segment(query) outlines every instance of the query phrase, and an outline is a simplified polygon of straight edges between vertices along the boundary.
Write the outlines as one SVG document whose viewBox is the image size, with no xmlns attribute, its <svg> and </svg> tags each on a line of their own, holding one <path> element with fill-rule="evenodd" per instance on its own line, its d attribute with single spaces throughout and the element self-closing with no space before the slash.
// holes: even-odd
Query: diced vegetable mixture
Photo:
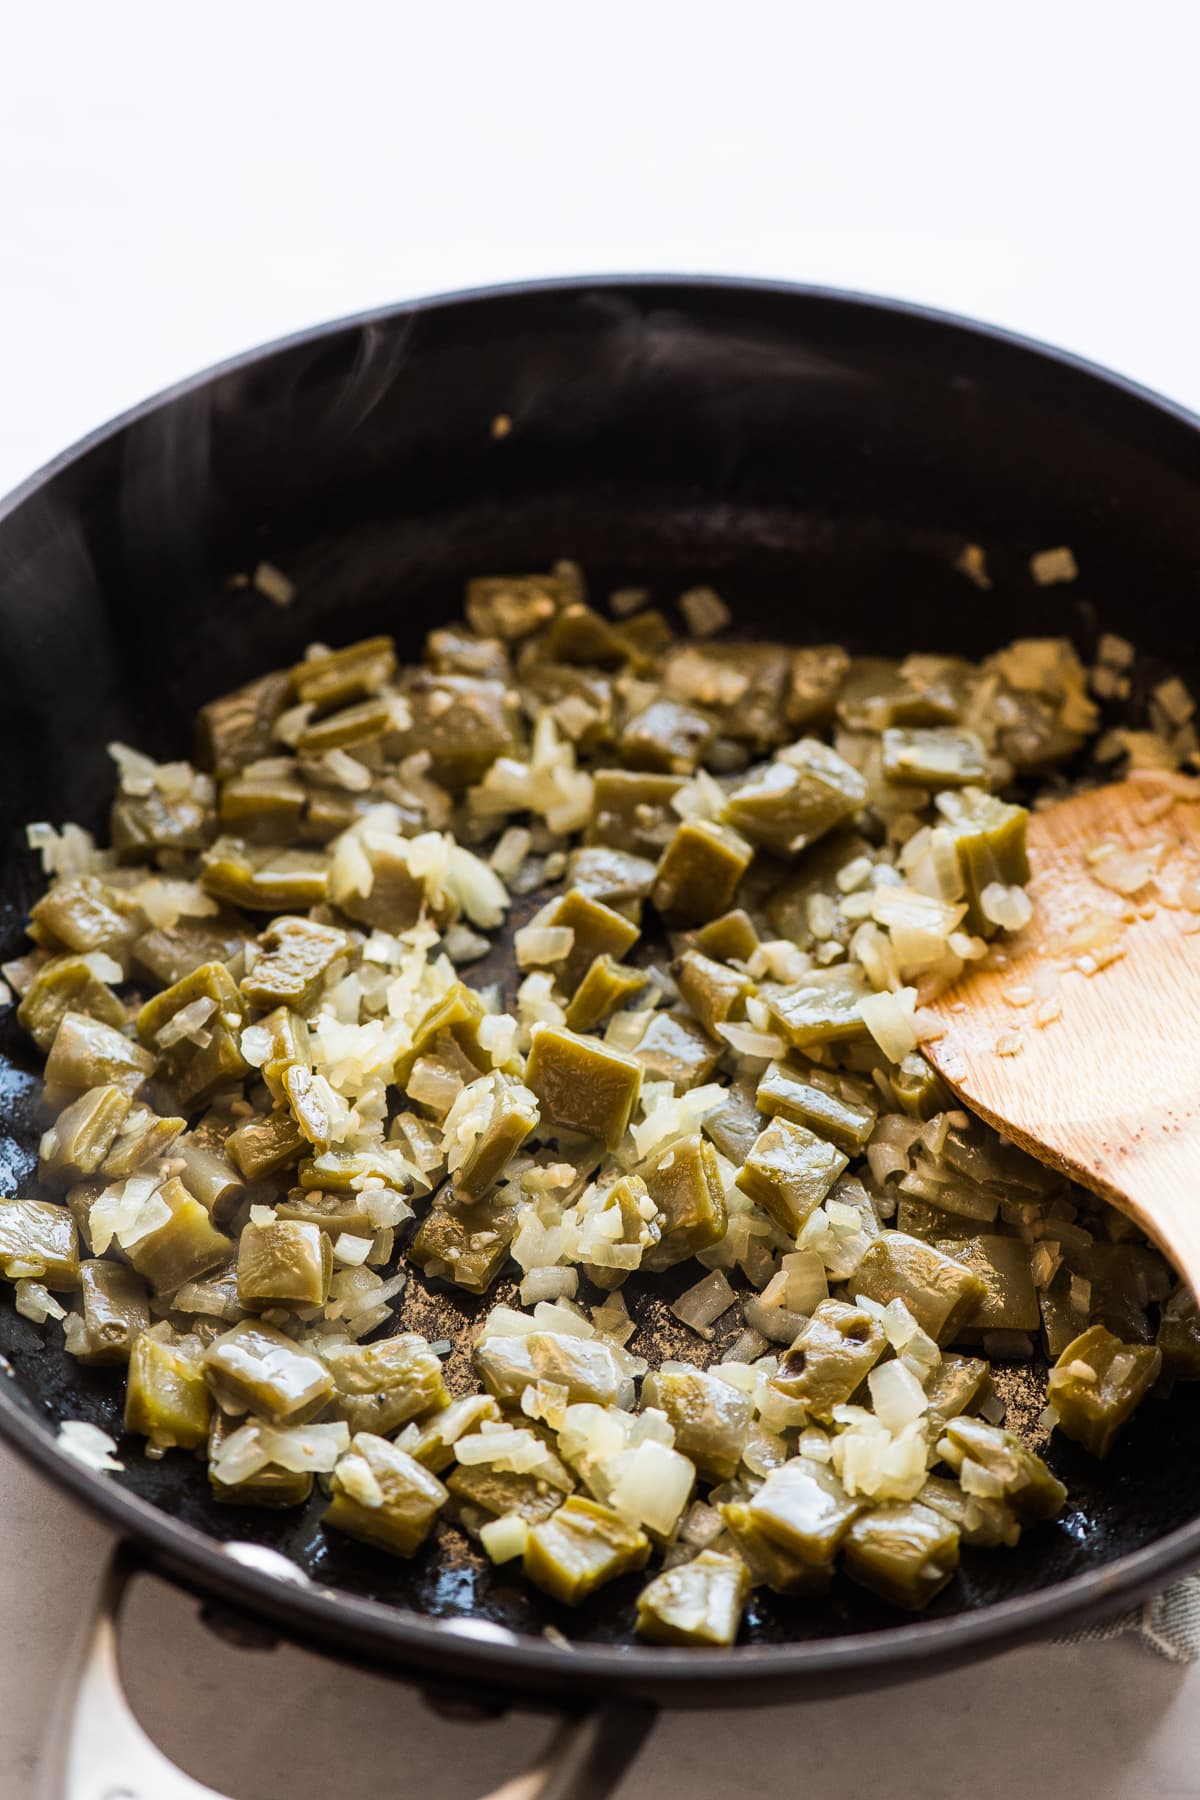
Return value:
<svg viewBox="0 0 1200 1800">
<path fill-rule="evenodd" d="M 901 1609 L 921 1608 L 954 1578 L 961 1545 L 1003 1551 L 1059 1512 L 1067 1490 L 1006 1421 L 991 1362 L 1048 1358 L 1047 1424 L 1101 1457 L 1152 1386 L 1200 1376 L 1200 1318 L 1160 1257 L 1124 1219 L 961 1112 L 922 1054 L 932 998 L 1028 919 L 1025 805 L 1067 788 L 1133 653 L 1110 637 L 1090 672 L 1066 640 L 1018 641 L 976 665 L 954 656 L 852 657 L 838 646 L 714 640 L 729 611 L 707 588 L 682 596 L 683 635 L 631 589 L 594 608 L 575 567 L 547 574 L 472 580 L 463 623 L 431 630 L 420 665 L 402 667 L 389 637 L 328 649 L 203 707 L 194 762 L 161 763 L 119 744 L 109 850 L 75 826 L 29 828 L 51 881 L 29 920 L 30 952 L 4 971 L 45 1065 L 45 1125 L 36 1190 L 0 1202 L 0 1268 L 21 1310 L 83 1362 L 127 1368 L 125 1428 L 149 1456 L 196 1456 L 217 1498 L 236 1506 L 299 1507 L 320 1487 L 323 1527 L 402 1558 L 452 1530 L 568 1608 L 616 1578 L 640 1576 L 636 1629 L 654 1643 L 728 1645 L 756 1586 L 815 1605 L 838 1569 Z M 514 1304 L 482 1303 L 473 1335 L 470 1384 L 446 1381 L 448 1350 L 399 1323 L 406 1281 L 488 1296 L 501 1280 Z M 1196 750 L 1190 699 L 1180 685 L 1143 732 L 1107 733 L 1100 761 L 1182 765 Z M 639 1306 L 661 1288 L 695 1353 L 653 1366 L 638 1351 Z M 471 971 L 503 938 L 518 972 L 508 987 Z"/>
</svg>

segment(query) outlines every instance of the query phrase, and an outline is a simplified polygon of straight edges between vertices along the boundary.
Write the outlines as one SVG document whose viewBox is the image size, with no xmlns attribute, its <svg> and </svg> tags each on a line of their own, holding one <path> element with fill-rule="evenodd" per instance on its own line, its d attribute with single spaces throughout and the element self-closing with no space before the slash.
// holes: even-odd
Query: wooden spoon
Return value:
<svg viewBox="0 0 1200 1800">
<path fill-rule="evenodd" d="M 1031 817 L 1028 830 L 1033 918 L 931 1005 L 945 1034 L 922 1047 L 961 1100 L 1006 1137 L 1116 1205 L 1155 1239 L 1200 1293 L 1200 781 L 1168 773 L 1147 772 L 1064 801 Z M 1149 877 L 1129 893 L 1113 890 L 1136 882 L 1144 869 Z"/>
</svg>

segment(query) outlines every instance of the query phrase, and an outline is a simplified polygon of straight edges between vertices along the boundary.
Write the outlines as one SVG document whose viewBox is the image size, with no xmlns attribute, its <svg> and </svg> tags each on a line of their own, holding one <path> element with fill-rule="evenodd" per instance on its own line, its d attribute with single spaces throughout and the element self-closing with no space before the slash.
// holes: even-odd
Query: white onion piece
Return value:
<svg viewBox="0 0 1200 1800">
<path fill-rule="evenodd" d="M 897 1431 L 919 1419 L 928 1408 L 928 1400 L 920 1383 L 907 1367 L 897 1359 L 882 1364 L 868 1373 L 868 1385 L 875 1415 L 889 1431 Z"/>
<path fill-rule="evenodd" d="M 787 1044 L 775 1034 L 762 1032 L 737 1023 L 721 1023 L 716 1026 L 716 1031 L 739 1054 L 755 1059 L 768 1060 L 785 1056 L 788 1048 Z"/>
<path fill-rule="evenodd" d="M 559 1267 L 541 1267 L 530 1270 L 523 1278 L 520 1287 L 520 1296 L 523 1304 L 530 1305 L 540 1301 L 548 1301 L 560 1298 L 574 1298 L 578 1289 L 578 1272 L 575 1268 Z"/>
<path fill-rule="evenodd" d="M 61 1321 L 67 1317 L 66 1309 L 53 1297 L 43 1284 L 31 1279 L 19 1279 L 15 1285 L 15 1311 L 39 1325 L 49 1318 Z"/>
<path fill-rule="evenodd" d="M 1024 889 L 1018 886 L 1009 886 L 994 882 L 986 885 L 980 893 L 980 905 L 985 917 L 992 923 L 1003 929 L 1016 931 L 1028 924 L 1033 914 L 1033 905 Z"/>
<path fill-rule="evenodd" d="M 611 1489 L 611 1502 L 616 1509 L 637 1522 L 665 1535 L 671 1534 L 690 1497 L 695 1477 L 694 1465 L 678 1452 L 653 1439 L 648 1439 L 613 1461 L 621 1466 Z"/>
<path fill-rule="evenodd" d="M 572 928 L 530 924 L 514 934 L 514 948 L 518 964 L 522 969 L 559 963 L 565 960 L 573 950 L 575 934 Z"/>
<path fill-rule="evenodd" d="M 670 1311 L 685 1324 L 703 1336 L 711 1336 L 711 1325 L 735 1302 L 736 1295 L 723 1271 L 718 1269 L 713 1271 L 684 1292 L 670 1307 Z"/>
<path fill-rule="evenodd" d="M 883 992 L 870 995 L 859 1002 L 859 1012 L 871 1035 L 885 1056 L 894 1063 L 898 1063 L 917 1046 L 918 1039 L 914 1021 L 916 990 L 909 986 L 894 992 Z"/>
<path fill-rule="evenodd" d="M 60 1421 L 57 1442 L 62 1451 L 89 1469 L 99 1472 L 121 1472 L 125 1466 L 116 1456 L 117 1444 L 111 1436 L 98 1427 L 86 1421 L 69 1419 Z"/>
<path fill-rule="evenodd" d="M 490 1560 L 496 1564 L 503 1564 L 523 1555 L 528 1534 L 528 1527 L 524 1519 L 515 1514 L 506 1514 L 483 1525 L 479 1532 L 480 1541 Z"/>
</svg>

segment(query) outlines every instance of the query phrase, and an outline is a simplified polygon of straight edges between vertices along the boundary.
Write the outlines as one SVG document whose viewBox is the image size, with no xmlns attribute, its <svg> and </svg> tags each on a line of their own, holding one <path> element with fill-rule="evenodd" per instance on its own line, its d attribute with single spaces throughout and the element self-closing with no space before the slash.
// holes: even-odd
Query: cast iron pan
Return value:
<svg viewBox="0 0 1200 1800">
<path fill-rule="evenodd" d="M 812 290 L 714 281 L 602 280 L 510 289 L 407 306 L 325 327 L 243 358 L 140 408 L 43 471 L 0 508 L 0 781 L 3 785 L 0 951 L 15 955 L 38 874 L 21 837 L 27 819 L 76 820 L 103 830 L 112 776 L 103 745 L 117 737 L 161 754 L 187 754 L 193 710 L 216 692 L 297 656 L 314 637 L 337 643 L 385 629 L 414 657 L 429 626 L 455 615 L 468 574 L 542 567 L 565 555 L 583 563 L 597 590 L 635 581 L 666 601 L 695 580 L 712 580 L 733 606 L 738 631 L 876 650 L 955 649 L 974 656 L 1019 633 L 1070 632 L 1086 651 L 1100 629 L 1117 630 L 1185 677 L 1197 674 L 1196 576 L 1200 573 L 1200 428 L 1181 411 L 1102 372 L 1015 338 L 902 306 Z M 645 1649 L 631 1639 L 633 1580 L 570 1617 L 474 1556 L 455 1532 L 412 1565 L 324 1540 L 317 1512 L 273 1514 L 213 1505 L 201 1466 L 178 1453 L 151 1464 L 131 1444 L 122 1476 L 92 1476 L 57 1452 L 53 1428 L 65 1416 L 119 1428 L 118 1378 L 80 1368 L 11 1306 L 0 1300 L 0 1434 L 177 1577 L 317 1641 L 474 1694 L 626 1697 L 671 1704 L 760 1701 L 888 1680 L 1115 1609 L 1200 1555 L 1200 1394 L 1188 1389 L 1143 1410 L 1103 1470 L 1066 1444 L 1050 1452 L 1072 1495 L 1067 1513 L 1008 1553 L 965 1553 L 962 1574 L 918 1622 L 905 1622 L 846 1583 L 821 1605 L 756 1596 L 738 1648 L 712 1654 Z M 34 1066 L 10 1011 L 0 1015 L 0 1183 L 11 1194 L 35 1165 Z M 433 1336 L 461 1330 L 470 1308 L 414 1278 L 401 1319 Z M 1061 542 L 1073 546 L 1083 575 L 1072 588 L 1037 589 L 1026 572 L 1031 551 Z M 286 611 L 229 579 L 266 557 L 299 588 Z M 953 568 L 964 541 L 986 545 L 994 587 L 982 593 Z M 282 1549 L 311 1579 L 287 1585 L 243 1546 Z M 1040 1403 L 1019 1375 L 1009 1384 L 1014 1416 L 1031 1421 Z M 643 1303 L 644 1341 L 663 1350 L 663 1307 Z"/>
</svg>

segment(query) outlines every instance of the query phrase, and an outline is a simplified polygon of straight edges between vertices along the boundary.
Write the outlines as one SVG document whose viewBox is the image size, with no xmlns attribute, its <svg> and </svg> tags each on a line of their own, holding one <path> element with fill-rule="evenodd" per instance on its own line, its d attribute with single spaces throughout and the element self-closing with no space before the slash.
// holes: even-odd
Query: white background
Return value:
<svg viewBox="0 0 1200 1800">
<path fill-rule="evenodd" d="M 191 5 L 149 0 L 3 0 L 0 32 L 0 489 L 130 402 L 212 360 L 326 316 L 461 285 L 556 273 L 638 270 L 758 273 L 874 289 L 973 313 L 1055 340 L 1200 405 L 1200 333 L 1196 326 L 1196 9 L 1185 0 L 1006 0 L 1002 7 L 952 0 L 725 0 L 611 0 L 590 7 L 533 0 L 330 0 L 210 0 Z"/>
<path fill-rule="evenodd" d="M 1188 0 L 944 3 L 607 0 L 605 5 L 371 0 L 38 1 L 0 0 L 0 492 L 111 414 L 206 363 L 321 318 L 461 285 L 549 274 L 643 269 L 761 274 L 878 290 L 978 315 L 1072 347 L 1200 408 L 1195 89 L 1200 16 Z M 1122 1644 L 1020 1652 L 993 1668 L 872 1702 L 673 1723 L 622 1793 L 711 1797 L 756 1787 L 847 1800 L 869 1782 L 891 1800 L 1089 1792 L 1097 1800 L 1200 1795 L 1200 1674 L 1183 1675 Z M 340 1798 L 471 1791 L 470 1783 L 522 1730 L 446 1735 L 387 1687 L 323 1670 L 300 1656 L 236 1658 L 192 1624 L 186 1606 L 152 1594 L 139 1609 L 130 1657 L 134 1691 L 177 1755 L 243 1800 L 336 1790 Z M 0 1796 L 27 1796 L 54 1675 L 100 1562 L 104 1537 L 0 1455 Z"/>
</svg>

